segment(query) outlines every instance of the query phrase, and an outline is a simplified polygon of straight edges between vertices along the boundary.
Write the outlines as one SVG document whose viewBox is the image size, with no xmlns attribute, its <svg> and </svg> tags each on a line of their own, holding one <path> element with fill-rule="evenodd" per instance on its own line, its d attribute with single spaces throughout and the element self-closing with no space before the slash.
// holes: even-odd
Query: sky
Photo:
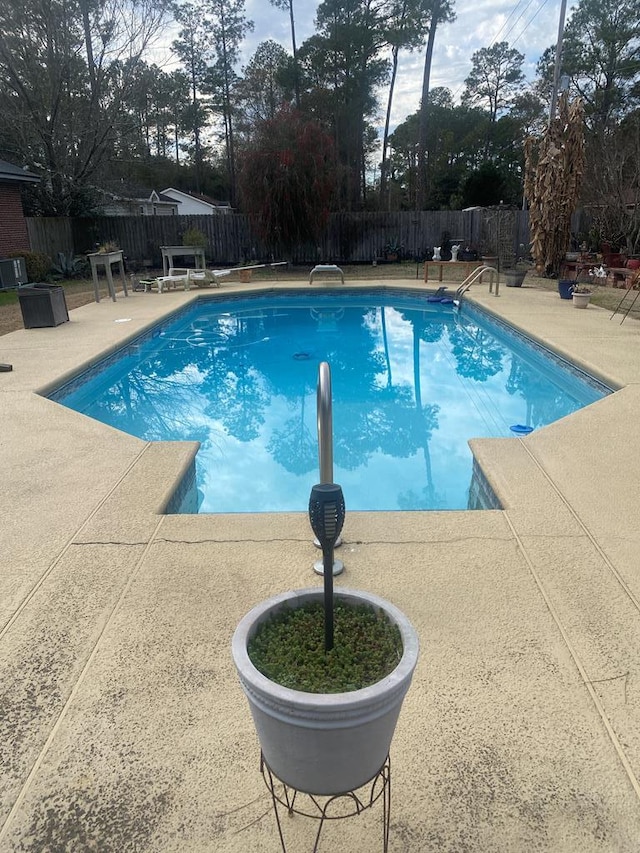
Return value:
<svg viewBox="0 0 640 853">
<path fill-rule="evenodd" d="M 528 80 L 534 79 L 536 63 L 543 51 L 557 41 L 561 0 L 453 0 L 457 19 L 451 24 L 443 24 L 437 29 L 431 73 L 430 88 L 445 86 L 452 90 L 457 103 L 464 87 L 464 81 L 472 69 L 471 57 L 475 51 L 499 41 L 505 41 L 525 55 L 523 70 Z M 288 13 L 272 6 L 269 0 L 246 0 L 246 17 L 254 21 L 255 29 L 246 39 L 243 48 L 243 65 L 247 62 L 260 42 L 270 38 L 280 43 L 290 52 L 291 48 L 290 22 Z M 393 128 L 418 109 L 420 101 L 425 52 L 424 48 L 411 54 L 401 53 L 391 123 Z M 314 19 L 319 3 L 314 0 L 293 0 L 296 25 L 296 39 L 298 46 L 314 32 Z M 384 119 L 382 113 L 386 105 L 386 91 L 380 117 L 380 124 Z"/>
<path fill-rule="evenodd" d="M 437 30 L 429 88 L 444 86 L 452 91 L 455 102 L 459 102 L 465 80 L 472 68 L 471 57 L 475 51 L 503 40 L 526 56 L 522 69 L 528 81 L 533 80 L 538 59 L 546 48 L 556 44 L 560 17 L 561 0 L 452 0 L 457 17 L 453 23 L 441 25 Z M 246 18 L 254 22 L 254 29 L 243 41 L 238 72 L 248 63 L 260 42 L 272 39 L 291 52 L 291 36 L 289 14 L 271 5 L 270 0 L 245 0 Z M 411 54 L 401 52 L 391 120 L 391 131 L 409 115 L 417 111 L 420 101 L 425 51 L 424 47 Z M 315 33 L 314 20 L 319 0 L 294 0 L 297 45 Z M 151 58 L 168 71 L 174 64 L 165 45 Z M 379 128 L 383 126 L 387 91 L 380 92 Z M 164 38 L 170 44 L 177 31 L 172 26 Z M 566 16 L 568 21 L 571 13 L 569 9 Z"/>
</svg>

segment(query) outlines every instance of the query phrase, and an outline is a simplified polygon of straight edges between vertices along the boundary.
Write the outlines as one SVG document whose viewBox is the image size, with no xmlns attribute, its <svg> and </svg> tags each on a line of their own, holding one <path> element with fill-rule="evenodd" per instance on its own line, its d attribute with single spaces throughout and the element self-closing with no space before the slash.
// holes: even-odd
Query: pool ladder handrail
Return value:
<svg viewBox="0 0 640 853">
<path fill-rule="evenodd" d="M 478 267 L 467 276 L 456 290 L 456 297 L 458 301 L 480 277 L 486 273 L 490 273 L 489 293 L 493 293 L 494 275 L 496 285 L 495 296 L 499 296 L 499 275 L 497 269 L 491 266 L 483 265 Z"/>
<path fill-rule="evenodd" d="M 333 449 L 332 426 L 332 398 L 330 365 L 326 362 L 321 362 L 318 371 L 317 396 L 317 422 L 320 483 L 325 484 L 333 483 Z"/>
</svg>

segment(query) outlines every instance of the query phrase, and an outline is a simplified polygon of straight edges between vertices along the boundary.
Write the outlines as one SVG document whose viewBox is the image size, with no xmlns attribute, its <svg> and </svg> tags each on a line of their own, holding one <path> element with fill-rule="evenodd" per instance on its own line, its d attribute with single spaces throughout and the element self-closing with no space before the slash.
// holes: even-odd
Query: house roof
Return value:
<svg viewBox="0 0 640 853">
<path fill-rule="evenodd" d="M 103 189 L 99 190 L 104 196 L 116 201 L 124 201 L 142 203 L 146 203 L 150 202 L 171 205 L 177 205 L 175 199 L 169 197 L 152 189 L 119 183 Z"/>
<path fill-rule="evenodd" d="M 7 182 L 39 182 L 41 178 L 25 168 L 22 168 L 6 161 L 0 159 L 0 181 Z"/>
<path fill-rule="evenodd" d="M 172 187 L 168 187 L 161 192 L 166 193 L 172 193 L 178 196 L 184 197 L 186 199 L 193 199 L 197 201 L 208 205 L 212 207 L 228 207 L 230 206 L 229 202 L 221 202 L 209 196 L 199 193 L 182 191 Z"/>
</svg>

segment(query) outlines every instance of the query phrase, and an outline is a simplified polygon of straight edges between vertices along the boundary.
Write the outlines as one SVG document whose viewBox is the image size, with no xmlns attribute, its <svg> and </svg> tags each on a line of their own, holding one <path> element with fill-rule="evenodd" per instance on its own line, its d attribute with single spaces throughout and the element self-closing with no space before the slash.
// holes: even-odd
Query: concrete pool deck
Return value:
<svg viewBox="0 0 640 853">
<path fill-rule="evenodd" d="M 70 322 L 55 328 L 23 330 L 0 337 L 0 361 L 13 364 L 13 372 L 0 374 L 0 442 L 2 466 L 0 645 L 0 851 L 153 851 L 278 852 L 280 845 L 268 795 L 260 774 L 258 742 L 230 657 L 230 637 L 240 617 L 258 601 L 285 589 L 320 585 L 306 512 L 272 515 L 170 516 L 160 512 L 196 449 L 191 443 L 146 443 L 69 411 L 36 394 L 199 293 L 132 294 L 74 310 Z M 421 657 L 394 738 L 390 852 L 446 853 L 636 851 L 640 850 L 640 454 L 638 450 L 640 325 L 591 306 L 583 312 L 547 290 L 502 288 L 497 299 L 476 285 L 469 294 L 476 302 L 565 353 L 621 391 L 525 438 L 473 441 L 473 451 L 503 503 L 502 511 L 347 514 L 340 555 L 347 568 L 336 584 L 367 589 L 391 600 L 409 616 L 421 637 Z M 381 804 L 357 817 L 325 827 L 320 851 L 381 851 Z M 296 816 L 284 821 L 289 851 L 311 850 L 315 825 Z M 257 288 L 227 283 L 221 294 Z M 411 280 L 385 285 L 415 287 Z"/>
</svg>

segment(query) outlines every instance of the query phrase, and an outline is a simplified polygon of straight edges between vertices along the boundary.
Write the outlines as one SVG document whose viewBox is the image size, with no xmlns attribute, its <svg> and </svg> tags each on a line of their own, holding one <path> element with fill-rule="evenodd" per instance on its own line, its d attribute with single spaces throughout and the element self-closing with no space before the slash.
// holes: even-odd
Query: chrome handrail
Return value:
<svg viewBox="0 0 640 853">
<path fill-rule="evenodd" d="M 496 285 L 495 296 L 499 296 L 499 275 L 495 267 L 483 265 L 472 271 L 464 280 L 456 290 L 456 297 L 459 299 L 484 273 L 490 273 L 489 293 L 493 292 L 494 273 L 496 276 Z"/>
<path fill-rule="evenodd" d="M 317 422 L 320 483 L 333 483 L 333 449 L 332 426 L 332 398 L 330 365 L 326 362 L 321 362 L 318 371 L 317 398 Z"/>
</svg>

